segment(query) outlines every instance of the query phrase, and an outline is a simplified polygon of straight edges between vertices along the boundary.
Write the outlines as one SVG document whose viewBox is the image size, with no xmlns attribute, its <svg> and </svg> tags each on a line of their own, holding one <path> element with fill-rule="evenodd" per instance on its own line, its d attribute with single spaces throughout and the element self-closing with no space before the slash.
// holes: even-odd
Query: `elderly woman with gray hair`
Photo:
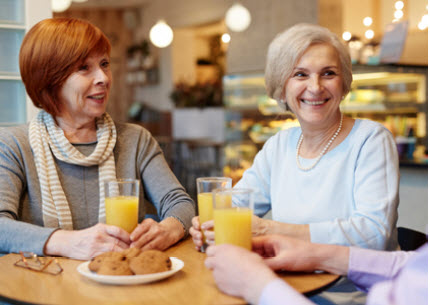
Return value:
<svg viewBox="0 0 430 305">
<path fill-rule="evenodd" d="M 352 67 L 348 50 L 335 34 L 320 26 L 308 24 L 297 24 L 277 36 L 270 45 L 268 50 L 265 78 L 268 95 L 295 114 L 301 126 L 281 131 L 268 140 L 255 158 L 252 167 L 246 171 L 235 187 L 240 188 L 252 188 L 256 190 L 255 214 L 261 217 L 271 209 L 273 221 L 254 217 L 253 228 L 255 235 L 270 234 L 283 234 L 317 243 L 349 245 L 382 250 L 394 250 L 397 246 L 396 222 L 397 218 L 399 175 L 398 158 L 395 143 L 391 134 L 382 124 L 368 120 L 354 119 L 343 114 L 340 109 L 340 103 L 350 89 L 352 80 Z M 197 249 L 201 244 L 200 220 L 196 216 L 190 231 Z M 203 223 L 201 230 L 207 230 L 213 223 Z M 211 232 L 205 231 L 207 239 L 211 242 Z"/>
</svg>

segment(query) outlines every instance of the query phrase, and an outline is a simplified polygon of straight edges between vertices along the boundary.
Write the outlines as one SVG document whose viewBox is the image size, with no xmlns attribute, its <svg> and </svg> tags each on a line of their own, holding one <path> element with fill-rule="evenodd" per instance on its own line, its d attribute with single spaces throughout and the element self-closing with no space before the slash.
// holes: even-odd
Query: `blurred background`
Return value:
<svg viewBox="0 0 430 305">
<path fill-rule="evenodd" d="M 33 117 L 37 111 L 26 96 L 19 74 L 18 63 L 19 46 L 26 31 L 39 20 L 51 17 L 74 17 L 88 20 L 100 28 L 112 42 L 111 65 L 114 79 L 108 111 L 116 121 L 131 122 L 142 125 L 150 131 L 159 142 L 172 169 L 191 195 L 195 197 L 195 178 L 202 176 L 231 176 L 236 183 L 252 162 L 255 155 L 268 138 L 280 130 L 299 125 L 292 113 L 283 111 L 266 95 L 263 79 L 267 47 L 276 34 L 299 22 L 315 23 L 327 27 L 341 38 L 350 50 L 353 66 L 354 79 L 351 92 L 341 104 L 342 110 L 352 117 L 372 119 L 383 123 L 393 134 L 397 143 L 400 160 L 401 178 L 399 224 L 427 233 L 428 213 L 428 4 L 426 0 L 265 0 L 181 0 L 0 0 L 0 126 L 24 123 Z"/>
</svg>

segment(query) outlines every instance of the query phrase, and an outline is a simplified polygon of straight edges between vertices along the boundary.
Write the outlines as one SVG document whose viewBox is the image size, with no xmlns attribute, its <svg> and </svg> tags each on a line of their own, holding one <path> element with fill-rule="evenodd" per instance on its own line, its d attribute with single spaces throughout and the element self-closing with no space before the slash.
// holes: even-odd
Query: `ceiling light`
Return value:
<svg viewBox="0 0 430 305">
<path fill-rule="evenodd" d="M 169 46 L 173 39 L 173 32 L 171 28 L 164 20 L 159 20 L 150 30 L 150 34 L 149 32 L 151 42 L 156 46 L 160 48 L 163 48 Z"/>
<path fill-rule="evenodd" d="M 250 24 L 251 20 L 251 16 L 249 12 L 245 7 L 238 3 L 237 3 L 230 7 L 226 13 L 225 17 L 225 21 L 228 28 L 233 31 L 237 32 L 241 32 L 247 29 Z"/>
<path fill-rule="evenodd" d="M 71 0 L 51 0 L 51 3 L 53 12 L 62 12 L 66 10 L 70 7 L 71 3 Z"/>
<path fill-rule="evenodd" d="M 221 37 L 222 42 L 225 43 L 229 43 L 231 39 L 231 37 L 228 33 L 224 33 Z"/>
<path fill-rule="evenodd" d="M 363 20 L 363 24 L 366 26 L 370 26 L 371 25 L 373 21 L 371 17 L 365 17 Z"/>
<path fill-rule="evenodd" d="M 372 39 L 374 36 L 374 31 L 372 30 L 367 30 L 365 33 L 365 37 L 368 39 Z"/>
<path fill-rule="evenodd" d="M 395 9 L 398 10 L 402 10 L 404 6 L 404 2 L 402 1 L 397 1 L 395 4 Z"/>
<path fill-rule="evenodd" d="M 401 19 L 403 16 L 403 11 L 401 10 L 396 10 L 394 14 L 394 17 L 397 19 Z"/>
<path fill-rule="evenodd" d="M 352 34 L 350 32 L 346 31 L 342 34 L 342 36 L 343 40 L 348 41 L 352 38 Z"/>
</svg>

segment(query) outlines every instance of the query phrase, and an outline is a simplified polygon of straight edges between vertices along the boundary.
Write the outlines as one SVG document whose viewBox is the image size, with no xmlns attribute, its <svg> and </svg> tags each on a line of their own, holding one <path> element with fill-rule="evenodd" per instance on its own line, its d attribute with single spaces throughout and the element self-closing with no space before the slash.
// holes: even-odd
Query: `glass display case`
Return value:
<svg viewBox="0 0 430 305">
<path fill-rule="evenodd" d="M 397 142 L 400 159 L 403 164 L 427 165 L 427 145 L 428 141 L 427 128 L 428 121 L 427 80 L 427 67 L 415 66 L 383 65 L 377 66 L 353 65 L 353 80 L 351 91 L 341 103 L 341 110 L 352 117 L 370 119 L 382 123 L 392 132 Z M 234 182 L 239 180 L 245 169 L 251 165 L 255 155 L 267 139 L 279 131 L 299 124 L 293 114 L 284 110 L 273 100 L 268 97 L 265 90 L 263 73 L 248 73 L 237 75 L 226 75 L 223 79 L 224 103 L 226 110 L 226 118 L 224 166 L 224 175 L 232 177 Z"/>
</svg>

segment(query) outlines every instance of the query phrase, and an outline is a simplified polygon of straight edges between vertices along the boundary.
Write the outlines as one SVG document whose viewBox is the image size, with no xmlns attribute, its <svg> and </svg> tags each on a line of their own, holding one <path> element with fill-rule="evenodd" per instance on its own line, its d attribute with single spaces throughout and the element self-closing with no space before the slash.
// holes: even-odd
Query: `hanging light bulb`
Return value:
<svg viewBox="0 0 430 305">
<path fill-rule="evenodd" d="M 62 12 L 66 10 L 70 7 L 71 3 L 71 0 L 51 0 L 52 8 L 53 11 L 56 12 Z"/>
<path fill-rule="evenodd" d="M 150 30 L 150 34 L 149 32 L 151 42 L 156 46 L 160 48 L 163 48 L 169 46 L 173 39 L 173 32 L 169 25 L 163 20 L 159 20 Z"/>
<path fill-rule="evenodd" d="M 352 34 L 350 32 L 346 31 L 342 34 L 342 36 L 343 40 L 348 41 L 352 38 Z"/>
<path fill-rule="evenodd" d="M 371 17 L 365 17 L 363 20 L 363 24 L 368 27 L 369 26 L 373 23 L 373 21 Z"/>
<path fill-rule="evenodd" d="M 231 39 L 231 37 L 228 33 L 224 33 L 221 37 L 222 42 L 225 43 L 229 43 Z"/>
<path fill-rule="evenodd" d="M 374 36 L 374 31 L 372 30 L 367 30 L 365 33 L 365 37 L 368 39 L 372 39 Z"/>
<path fill-rule="evenodd" d="M 237 3 L 230 7 L 226 13 L 225 17 L 225 21 L 228 28 L 233 31 L 237 32 L 241 32 L 247 29 L 250 24 L 251 20 L 251 16 L 249 12 L 245 7 L 238 3 Z"/>
<path fill-rule="evenodd" d="M 397 1 L 395 4 L 395 9 L 398 10 L 402 10 L 404 6 L 404 2 L 402 1 Z"/>
</svg>

